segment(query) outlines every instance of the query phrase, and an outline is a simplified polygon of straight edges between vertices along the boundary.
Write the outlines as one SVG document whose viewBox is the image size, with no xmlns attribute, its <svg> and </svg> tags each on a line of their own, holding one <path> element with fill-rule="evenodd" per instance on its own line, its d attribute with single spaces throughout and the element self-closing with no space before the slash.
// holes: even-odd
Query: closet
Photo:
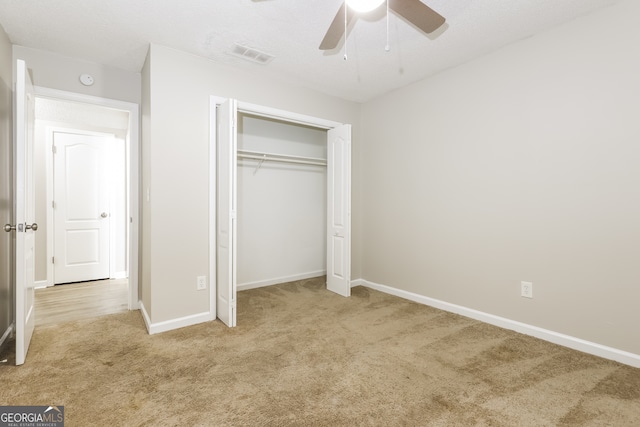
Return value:
<svg viewBox="0 0 640 427">
<path fill-rule="evenodd" d="M 236 324 L 236 291 L 327 274 L 327 289 L 345 296 L 350 296 L 350 170 L 351 126 L 330 121 L 236 101 L 212 98 L 212 128 L 212 138 L 217 146 L 215 163 L 217 167 L 216 193 L 215 254 L 216 299 L 214 305 L 217 317 L 230 327 Z"/>
<path fill-rule="evenodd" d="M 326 130 L 240 113 L 238 117 L 237 164 L 237 290 L 243 290 L 324 275 L 326 271 L 326 219 L 327 215 L 326 184 Z"/>
</svg>

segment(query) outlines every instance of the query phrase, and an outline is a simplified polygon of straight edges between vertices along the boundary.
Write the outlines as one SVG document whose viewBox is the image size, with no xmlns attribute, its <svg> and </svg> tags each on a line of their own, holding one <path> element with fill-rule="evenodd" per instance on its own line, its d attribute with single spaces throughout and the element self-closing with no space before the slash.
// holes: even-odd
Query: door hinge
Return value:
<svg viewBox="0 0 640 427">
<path fill-rule="evenodd" d="M 52 257 L 52 264 L 55 264 L 55 257 Z"/>
<path fill-rule="evenodd" d="M 55 201 L 52 201 L 52 208 L 55 209 L 56 208 L 56 204 Z"/>
<path fill-rule="evenodd" d="M 57 149 L 55 145 L 52 145 L 52 150 L 53 154 L 56 154 L 57 153 Z"/>
</svg>

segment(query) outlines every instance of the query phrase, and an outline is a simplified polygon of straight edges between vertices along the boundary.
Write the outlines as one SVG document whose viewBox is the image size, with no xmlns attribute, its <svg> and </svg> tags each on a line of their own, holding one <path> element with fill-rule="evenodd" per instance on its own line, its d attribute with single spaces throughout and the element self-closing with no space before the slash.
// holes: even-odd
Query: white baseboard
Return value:
<svg viewBox="0 0 640 427">
<path fill-rule="evenodd" d="M 35 289 L 40 289 L 45 288 L 50 286 L 49 281 L 47 280 L 42 280 L 40 281 L 35 281 L 34 285 Z"/>
<path fill-rule="evenodd" d="M 128 278 L 128 273 L 127 271 L 124 271 L 120 272 L 116 272 L 111 276 L 114 276 L 109 278 L 111 279 L 117 280 L 120 279 L 124 279 Z"/>
<path fill-rule="evenodd" d="M 580 351 L 635 367 L 640 368 L 640 355 L 599 344 L 520 322 L 454 304 L 413 293 L 362 279 L 356 279 L 351 282 L 351 287 L 363 286 L 419 303 L 457 314 L 500 327 L 511 330 Z"/>
<path fill-rule="evenodd" d="M 210 312 L 206 312 L 161 322 L 152 323 L 143 303 L 140 300 L 140 308 L 148 333 L 151 335 L 198 324 L 213 320 Z"/>
<path fill-rule="evenodd" d="M 257 288 L 283 283 L 312 278 L 322 276 L 326 274 L 326 269 L 317 271 L 305 273 L 272 279 L 265 280 L 241 284 L 237 284 L 237 291 L 240 291 Z"/>
<path fill-rule="evenodd" d="M 142 301 L 138 300 L 131 304 L 130 303 L 129 310 L 139 310 L 141 309 Z"/>
<path fill-rule="evenodd" d="M 0 348 L 2 348 L 5 343 L 11 336 L 14 329 L 14 323 L 10 324 L 6 330 L 2 335 L 0 338 Z"/>
</svg>

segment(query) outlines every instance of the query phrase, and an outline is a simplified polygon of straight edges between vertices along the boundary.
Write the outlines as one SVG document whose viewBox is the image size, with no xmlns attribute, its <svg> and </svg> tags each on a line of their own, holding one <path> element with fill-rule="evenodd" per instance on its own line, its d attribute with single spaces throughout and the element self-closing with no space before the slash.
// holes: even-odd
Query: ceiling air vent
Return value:
<svg viewBox="0 0 640 427">
<path fill-rule="evenodd" d="M 233 48 L 231 53 L 249 61 L 261 64 L 267 64 L 272 61 L 275 57 L 272 55 L 262 52 L 258 50 L 237 44 L 234 44 Z"/>
</svg>

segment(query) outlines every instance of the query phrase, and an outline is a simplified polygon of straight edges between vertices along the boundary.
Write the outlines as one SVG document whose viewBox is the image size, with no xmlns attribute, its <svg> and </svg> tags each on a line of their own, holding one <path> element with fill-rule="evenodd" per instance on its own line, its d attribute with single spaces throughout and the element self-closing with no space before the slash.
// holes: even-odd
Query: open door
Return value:
<svg viewBox="0 0 640 427">
<path fill-rule="evenodd" d="M 351 209 L 350 205 L 351 181 L 351 125 L 342 125 L 327 131 L 327 180 L 327 289 L 343 296 L 350 296 L 351 236 Z"/>
<path fill-rule="evenodd" d="M 217 317 L 229 327 L 236 327 L 236 200 L 237 188 L 236 184 L 237 174 L 237 134 L 236 130 L 237 104 L 235 100 L 230 99 L 219 106 L 218 113 L 218 128 L 217 149 L 218 153 L 217 234 Z"/>
<path fill-rule="evenodd" d="M 15 211 L 16 253 L 14 258 L 16 263 L 15 267 L 16 285 L 15 291 L 16 359 L 16 365 L 24 364 L 35 324 L 34 302 L 35 298 L 34 243 L 34 234 L 38 225 L 34 223 L 35 213 L 34 181 L 33 177 L 34 131 L 35 101 L 34 89 L 24 60 L 17 60 L 16 87 L 16 115 L 14 139 Z"/>
</svg>

